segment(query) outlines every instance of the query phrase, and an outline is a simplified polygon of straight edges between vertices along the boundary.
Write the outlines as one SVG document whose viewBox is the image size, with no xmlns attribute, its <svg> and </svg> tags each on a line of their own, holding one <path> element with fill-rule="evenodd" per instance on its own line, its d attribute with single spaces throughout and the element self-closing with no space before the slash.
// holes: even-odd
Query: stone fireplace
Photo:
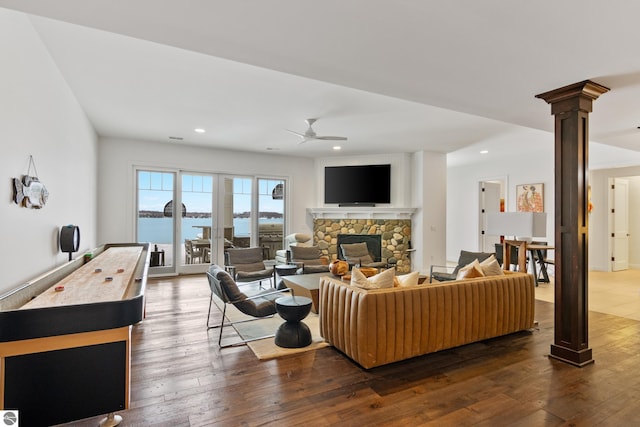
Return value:
<svg viewBox="0 0 640 427">
<path fill-rule="evenodd" d="M 380 242 L 380 255 L 383 261 L 393 257 L 397 260 L 397 269 L 399 273 L 407 273 L 411 271 L 411 261 L 409 255 L 411 236 L 411 217 L 415 209 L 395 209 L 373 208 L 369 210 L 357 209 L 350 210 L 326 208 L 324 209 L 308 209 L 313 218 L 313 234 L 314 242 L 330 260 L 338 259 L 338 235 L 372 235 L 379 236 Z"/>
</svg>

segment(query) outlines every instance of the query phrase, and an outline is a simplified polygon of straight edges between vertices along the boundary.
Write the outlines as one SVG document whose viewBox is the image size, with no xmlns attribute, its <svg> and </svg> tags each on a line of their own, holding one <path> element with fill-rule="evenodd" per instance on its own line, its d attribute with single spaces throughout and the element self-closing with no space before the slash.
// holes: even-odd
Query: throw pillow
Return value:
<svg viewBox="0 0 640 427">
<path fill-rule="evenodd" d="M 485 276 L 489 276 L 504 275 L 503 269 L 498 262 L 494 255 L 491 255 L 490 257 L 480 263 L 480 266 L 484 275 Z"/>
<path fill-rule="evenodd" d="M 417 286 L 418 284 L 419 274 L 418 270 L 407 274 L 395 276 L 394 279 L 394 287 L 404 287 Z"/>
<path fill-rule="evenodd" d="M 476 258 L 474 261 L 459 270 L 455 280 L 468 279 L 470 278 L 485 277 L 479 262 Z"/>
<path fill-rule="evenodd" d="M 359 268 L 353 267 L 351 273 L 351 280 L 350 285 L 366 289 L 393 288 L 393 280 L 395 276 L 395 269 L 391 268 L 373 276 L 368 278 L 361 272 Z"/>
</svg>

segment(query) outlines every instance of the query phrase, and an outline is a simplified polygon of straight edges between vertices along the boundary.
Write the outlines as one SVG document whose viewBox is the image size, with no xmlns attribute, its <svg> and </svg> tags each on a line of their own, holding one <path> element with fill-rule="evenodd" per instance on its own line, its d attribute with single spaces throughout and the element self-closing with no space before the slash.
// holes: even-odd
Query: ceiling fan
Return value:
<svg viewBox="0 0 640 427">
<path fill-rule="evenodd" d="M 318 120 L 314 118 L 310 118 L 305 120 L 308 126 L 308 128 L 304 134 L 294 131 L 287 129 L 286 130 L 302 138 L 302 140 L 299 144 L 314 140 L 346 141 L 348 137 L 336 136 L 318 136 L 312 128 L 313 123 L 314 123 Z"/>
</svg>

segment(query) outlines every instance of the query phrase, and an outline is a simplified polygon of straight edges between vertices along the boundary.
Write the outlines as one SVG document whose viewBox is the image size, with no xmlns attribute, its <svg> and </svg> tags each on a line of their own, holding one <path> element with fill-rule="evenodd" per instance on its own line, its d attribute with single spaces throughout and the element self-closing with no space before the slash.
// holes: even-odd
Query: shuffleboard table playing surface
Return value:
<svg viewBox="0 0 640 427">
<path fill-rule="evenodd" d="M 35 308 L 77 304 L 82 304 L 120 300 L 126 295 L 128 287 L 135 278 L 135 268 L 143 248 L 139 247 L 111 247 L 107 249 L 98 257 L 85 264 L 70 275 L 61 280 L 21 307 L 21 309 L 31 309 Z"/>
</svg>

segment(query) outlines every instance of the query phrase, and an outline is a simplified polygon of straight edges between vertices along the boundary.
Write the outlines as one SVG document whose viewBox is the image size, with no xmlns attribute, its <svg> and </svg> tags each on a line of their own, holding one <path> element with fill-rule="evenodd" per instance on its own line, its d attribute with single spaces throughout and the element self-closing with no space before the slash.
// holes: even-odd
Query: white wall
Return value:
<svg viewBox="0 0 640 427">
<path fill-rule="evenodd" d="M 412 246 L 416 251 L 412 256 L 412 268 L 426 274 L 431 265 L 444 265 L 446 260 L 446 249 L 447 243 L 446 234 L 447 224 L 446 207 L 447 190 L 446 155 L 441 153 L 419 152 L 413 155 L 411 182 L 415 183 L 412 187 L 412 198 L 414 205 L 419 208 L 413 219 Z"/>
<path fill-rule="evenodd" d="M 312 224 L 307 221 L 306 208 L 313 205 L 315 200 L 315 188 L 313 159 L 275 155 L 211 149 L 177 144 L 142 141 L 101 138 L 99 143 L 98 186 L 99 190 L 98 207 L 98 241 L 102 243 L 135 241 L 135 187 L 134 166 L 179 169 L 193 172 L 255 175 L 269 177 L 283 177 L 288 179 L 289 187 L 288 199 L 290 216 L 286 219 L 289 232 L 312 233 Z"/>
<path fill-rule="evenodd" d="M 411 168 L 410 155 L 405 153 L 397 153 L 397 154 L 357 156 L 350 156 L 323 158 L 316 159 L 315 164 L 315 179 L 317 191 L 315 201 L 312 207 L 336 206 L 334 205 L 324 205 L 324 167 L 329 166 L 361 165 L 378 164 L 391 164 L 391 203 L 379 206 L 392 207 L 409 207 L 411 204 L 411 189 L 410 174 Z"/>
<path fill-rule="evenodd" d="M 391 203 L 380 207 L 417 208 L 417 212 L 412 219 L 412 248 L 417 250 L 411 255 L 412 269 L 423 273 L 427 272 L 432 262 L 441 263 L 445 257 L 445 241 L 446 219 L 444 210 L 446 194 L 446 155 L 439 153 L 419 152 L 414 154 L 403 153 L 379 155 L 337 157 L 316 159 L 316 172 L 317 192 L 314 207 L 333 206 L 324 204 L 324 166 L 333 166 L 377 164 L 391 164 Z"/>
<path fill-rule="evenodd" d="M 81 228 L 81 252 L 96 247 L 96 136 L 84 113 L 53 62 L 27 17 L 23 14 L 0 9 L 0 55 L 2 66 L 0 70 L 0 119 L 3 137 L 0 164 L 5 185 L 0 186 L 0 199 L 5 201 L 0 205 L 0 233 L 3 243 L 0 247 L 0 269 L 2 273 L 1 294 L 67 261 L 69 256 L 58 251 L 58 234 L 61 226 L 74 223 Z M 48 201 L 42 209 L 27 209 L 14 204 L 10 179 L 27 174 L 29 155 L 33 155 L 39 178 L 50 193 Z"/>
<path fill-rule="evenodd" d="M 457 261 L 460 250 L 480 250 L 479 233 L 479 182 L 499 177 L 506 178 L 506 194 L 505 207 L 506 211 L 516 211 L 516 184 L 544 183 L 544 208 L 547 213 L 547 241 L 554 242 L 554 165 L 553 134 L 524 128 L 509 135 L 513 143 L 523 147 L 521 155 L 506 157 L 498 150 L 494 149 L 483 155 L 479 154 L 476 162 L 447 167 L 447 260 L 451 262 Z"/>
</svg>

